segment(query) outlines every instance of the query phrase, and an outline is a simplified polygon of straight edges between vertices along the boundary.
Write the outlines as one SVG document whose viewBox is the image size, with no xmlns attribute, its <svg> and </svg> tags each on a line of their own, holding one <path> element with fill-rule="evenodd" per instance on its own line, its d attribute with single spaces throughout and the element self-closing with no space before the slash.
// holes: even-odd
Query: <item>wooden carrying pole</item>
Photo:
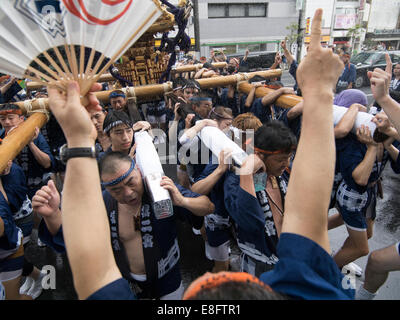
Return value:
<svg viewBox="0 0 400 320">
<path fill-rule="evenodd" d="M 277 99 L 275 104 L 280 107 L 285 108 L 290 108 L 294 106 L 300 102 L 303 101 L 303 98 L 299 96 L 290 94 L 285 94 L 283 95 L 282 95 Z M 255 96 L 258 98 L 261 98 L 270 93 L 275 91 L 276 90 L 265 87 L 258 87 L 255 92 Z M 241 82 L 238 86 L 239 91 L 249 94 L 249 93 L 253 87 L 252 85 L 246 82 Z"/>
<path fill-rule="evenodd" d="M 17 127 L 10 132 L 5 138 L 0 145 L 0 172 L 2 172 L 7 166 L 8 161 L 14 159 L 21 151 L 31 140 L 33 138 L 36 127 L 41 128 L 47 121 L 47 115 L 42 112 L 35 112 L 25 121 Z"/>
<path fill-rule="evenodd" d="M 272 69 L 274 70 L 269 70 L 246 73 L 239 73 L 234 75 L 211 77 L 212 78 L 197 79 L 202 89 L 206 89 L 237 84 L 239 82 L 248 80 L 257 75 L 267 78 L 273 78 L 281 76 L 282 72 L 280 69 Z M 136 87 L 129 87 L 120 89 L 126 93 L 127 97 L 135 97 L 138 99 L 146 99 L 164 95 L 166 93 L 172 91 L 172 82 L 168 82 L 162 84 L 148 85 Z M 43 109 L 43 105 L 48 109 L 48 98 L 36 99 L 28 101 L 16 102 L 15 104 L 19 106 L 24 114 L 27 112 L 26 108 L 27 104 L 31 110 Z M 97 92 L 95 94 L 98 99 L 103 102 L 108 102 L 109 98 L 109 94 L 114 90 Z"/>
<path fill-rule="evenodd" d="M 13 160 L 21 151 L 26 144 L 32 139 L 36 127 L 40 128 L 47 122 L 47 116 L 42 112 L 34 112 L 27 120 L 9 134 L 5 138 L 0 146 L 0 173 L 7 165 L 8 160 Z M 244 81 L 248 80 L 257 75 L 267 78 L 273 78 L 281 76 L 282 73 L 280 69 L 276 69 L 249 73 L 239 74 L 201 79 L 197 79 L 202 89 L 213 88 L 221 86 L 234 85 L 239 83 L 239 89 L 244 92 L 250 92 L 252 86 Z M 128 97 L 149 98 L 163 95 L 164 93 L 172 91 L 172 85 L 171 82 L 157 85 L 148 85 L 144 86 L 123 88 Z M 24 113 L 46 108 L 48 109 L 48 99 L 43 98 L 14 103 L 19 106 Z M 95 92 L 98 99 L 107 103 L 111 91 Z M 273 89 L 261 88 L 256 89 L 256 96 L 260 97 L 274 90 Z M 287 107 L 293 106 L 297 103 L 294 98 L 290 97 Z M 283 95 L 278 101 L 285 102 Z M 26 107 L 30 108 L 27 111 Z"/>
</svg>

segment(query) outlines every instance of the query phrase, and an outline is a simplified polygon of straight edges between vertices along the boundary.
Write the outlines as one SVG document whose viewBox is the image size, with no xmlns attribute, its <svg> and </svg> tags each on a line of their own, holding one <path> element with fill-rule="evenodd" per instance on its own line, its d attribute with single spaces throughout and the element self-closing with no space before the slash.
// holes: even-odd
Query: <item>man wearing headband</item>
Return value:
<svg viewBox="0 0 400 320">
<path fill-rule="evenodd" d="M 192 79 L 188 79 L 182 89 L 183 89 L 183 97 L 187 103 L 188 101 L 189 103 L 190 98 L 201 90 L 200 85 L 197 81 Z"/>
<path fill-rule="evenodd" d="M 120 110 L 110 110 L 105 117 L 102 130 L 105 135 L 110 139 L 111 145 L 105 152 L 106 153 L 113 151 L 118 151 L 128 155 L 130 151 L 133 144 L 133 134 L 132 123 L 128 115 L 124 111 Z"/>
<path fill-rule="evenodd" d="M 220 272 L 216 274 L 208 273 L 208 272 L 192 282 L 185 292 L 182 300 L 283 300 L 289 298 L 281 294 L 275 292 L 266 284 L 250 274 L 242 272 Z"/>
<path fill-rule="evenodd" d="M 386 164 L 390 160 L 391 166 L 395 173 L 400 173 L 400 166 L 396 164 L 396 160 L 390 157 L 390 151 L 399 147 L 399 143 L 392 138 L 387 139 L 383 142 L 376 142 L 371 135 L 370 130 L 366 124 L 357 129 L 357 134 L 350 133 L 345 137 L 336 141 L 338 153 L 338 166 L 343 179 L 338 187 L 336 195 L 338 209 L 342 219 L 346 225 L 349 236 L 339 251 L 335 254 L 334 258 L 339 267 L 342 268 L 357 259 L 368 254 L 369 250 L 368 239 L 372 237 L 374 221 L 376 217 L 376 207 L 378 196 L 383 197 L 381 188 L 380 179 Z M 383 121 L 382 116 L 386 118 L 387 127 L 390 127 L 387 117 L 382 114 L 378 114 L 372 121 L 378 122 L 377 117 Z M 375 129 L 375 133 L 386 131 L 383 125 L 379 124 L 380 128 Z M 357 275 L 361 276 L 360 270 Z"/>
<path fill-rule="evenodd" d="M 110 93 L 109 97 L 110 105 L 111 109 L 115 110 L 124 111 L 128 114 L 131 120 L 131 122 L 141 121 L 142 117 L 137 107 L 136 103 L 131 103 L 127 98 L 125 94 L 122 90 L 115 90 Z"/>
<path fill-rule="evenodd" d="M 29 199 L 31 199 L 37 190 L 41 188 L 50 175 L 50 172 L 55 162 L 49 146 L 45 138 L 40 132 L 38 128 L 36 128 L 34 137 L 32 139 L 22 150 L 18 156 L 14 160 L 23 170 L 27 180 L 28 192 Z M 24 117 L 18 106 L 11 104 L 0 105 L 0 122 L 5 130 L 5 136 L 14 128 L 24 122 Z"/>
<path fill-rule="evenodd" d="M 110 93 L 109 98 L 111 108 L 115 110 L 124 110 L 126 105 L 127 100 L 126 97 L 125 93 L 121 90 L 115 90 Z"/>
<path fill-rule="evenodd" d="M 312 25 L 310 48 L 307 57 L 300 63 L 297 74 L 299 86 L 303 92 L 304 102 L 303 129 L 294 162 L 291 178 L 286 197 L 283 223 L 277 251 L 279 260 L 274 269 L 261 275 L 260 280 L 270 286 L 272 290 L 295 299 L 354 299 L 354 291 L 340 272 L 330 255 L 331 252 L 327 228 L 327 214 L 334 174 L 335 160 L 335 154 L 333 129 L 332 108 L 333 95 L 332 91 L 343 65 L 338 57 L 333 55 L 331 49 L 323 49 L 320 43 L 322 16 L 322 10 L 318 9 L 315 14 Z M 244 165 L 244 169 L 251 169 L 243 171 L 240 180 L 240 186 L 244 191 L 243 195 L 251 199 L 256 199 L 256 195 L 252 172 L 262 168 L 265 164 L 254 156 L 253 161 L 253 166 Z M 242 220 L 247 219 L 244 214 Z"/>
<path fill-rule="evenodd" d="M 297 143 L 296 138 L 286 126 L 279 121 L 272 121 L 265 124 L 255 132 L 254 141 L 254 154 L 249 156 L 242 165 L 241 172 L 247 172 L 254 161 L 259 164 L 250 175 L 242 174 L 238 176 L 233 172 L 228 172 L 224 184 L 225 207 L 236 224 L 238 245 L 242 252 L 241 259 L 241 270 L 257 276 L 266 271 L 272 269 L 278 261 L 277 246 L 282 226 L 284 206 L 284 198 L 287 187 L 286 181 L 280 177 L 288 165 Z M 247 193 L 242 187 L 242 180 L 247 182 L 253 186 L 255 198 Z M 262 167 L 265 172 L 258 170 Z"/>
<path fill-rule="evenodd" d="M 24 121 L 24 116 L 22 115 L 22 111 L 17 105 L 11 104 L 3 104 L 5 105 L 0 105 L 0 123 L 2 126 L 4 130 L 3 134 L 0 138 L 4 139 L 4 138 L 11 129 L 17 126 Z"/>
<path fill-rule="evenodd" d="M 132 158 L 120 152 L 110 152 L 99 161 L 103 185 L 106 190 L 102 200 L 98 166 L 93 154 L 68 160 L 63 194 L 62 221 L 59 206 L 59 195 L 53 184 L 50 180 L 48 188 L 43 187 L 34 199 L 34 210 L 44 216 L 45 223 L 43 233 L 49 244 L 60 250 L 66 247 L 74 278 L 75 288 L 80 299 L 135 299 L 126 279 L 122 275 L 135 282 L 132 286 L 139 296 L 154 298 L 177 298 L 182 292 L 178 262 L 180 256 L 174 223 L 176 214 L 183 213 L 187 218 L 192 217 L 189 209 L 195 215 L 204 215 L 212 212 L 214 208 L 208 198 L 192 193 L 188 190 L 178 189 L 169 178 L 163 177 L 161 185 L 170 192 L 173 204 L 182 208 L 176 208 L 175 214 L 164 219 L 157 219 L 151 208 L 149 197 L 145 190 L 140 172 Z M 66 103 L 61 99 L 57 90 L 50 90 L 51 108 L 66 133 L 68 148 L 93 146 L 95 139 L 95 129 L 86 112 L 79 102 L 79 88 L 75 82 L 69 85 L 68 97 Z M 100 110 L 93 100 L 89 109 Z M 80 193 L 79 200 L 71 202 Z M 66 106 L 67 112 L 63 111 L 62 105 Z"/>
<path fill-rule="evenodd" d="M 341 60 L 342 60 L 345 66 L 336 86 L 336 94 L 337 94 L 344 90 L 353 88 L 353 84 L 355 83 L 356 79 L 356 67 L 354 64 L 350 63 L 350 53 L 346 51 L 344 51 L 341 56 Z"/>
<path fill-rule="evenodd" d="M 173 88 L 172 93 L 165 94 L 166 108 L 166 120 L 169 128 L 170 127 L 172 126 L 171 122 L 175 120 L 174 119 L 175 113 L 174 115 L 175 106 L 179 99 L 183 97 L 183 87 L 184 87 L 186 83 L 186 79 L 185 79 L 181 77 L 178 77 L 174 79 L 173 78 L 172 83 Z"/>
<path fill-rule="evenodd" d="M 203 119 L 204 119 L 208 118 L 213 104 L 212 99 L 209 95 L 209 94 L 205 92 L 201 92 L 194 95 L 189 99 L 190 102 L 194 111 Z"/>
<path fill-rule="evenodd" d="M 103 108 L 101 111 L 95 110 L 91 110 L 89 111 L 91 120 L 96 129 L 97 133 L 96 146 L 96 150 L 99 152 L 106 151 L 111 146 L 111 142 L 109 137 L 103 130 L 103 124 L 107 113 Z"/>
<path fill-rule="evenodd" d="M 103 195 L 110 221 L 111 226 L 116 225 L 119 233 L 120 251 L 113 245 L 121 271 L 123 265 L 128 266 L 129 273 L 124 276 L 137 284 L 143 291 L 139 296 L 145 298 L 181 299 L 183 289 L 179 272 L 178 261 L 180 256 L 178 243 L 176 237 L 176 228 L 174 219 L 167 218 L 163 219 L 157 219 L 153 212 L 149 200 L 149 196 L 144 188 L 141 173 L 130 158 L 113 152 L 103 158 L 99 164 L 101 179 L 106 190 Z M 201 216 L 212 212 L 213 206 L 208 198 L 191 192 L 181 187 L 177 188 L 171 179 L 163 177 L 161 185 L 169 191 L 174 205 L 174 213 L 183 217 L 192 215 L 189 211 L 196 215 Z M 127 260 L 124 259 L 124 251 L 126 252 Z"/>
<path fill-rule="evenodd" d="M 365 279 L 364 284 L 359 287 L 356 294 L 356 299 L 369 300 L 373 299 L 378 293 L 379 288 L 382 287 L 388 278 L 390 272 L 396 271 L 400 270 L 400 241 L 385 248 L 374 251 L 369 255 L 365 273 Z M 374 98 L 382 107 L 388 115 L 389 120 L 392 122 L 398 133 L 400 132 L 400 104 L 396 102 L 396 97 L 392 97 L 393 90 L 388 90 L 391 79 L 390 56 L 386 53 L 387 62 L 387 70 L 382 70 L 376 67 L 373 72 L 368 73 Z M 400 161 L 399 150 L 391 148 L 393 150 L 387 149 L 393 160 L 397 159 L 397 164 L 400 165 Z M 399 67 L 399 63 L 395 66 Z"/>
</svg>

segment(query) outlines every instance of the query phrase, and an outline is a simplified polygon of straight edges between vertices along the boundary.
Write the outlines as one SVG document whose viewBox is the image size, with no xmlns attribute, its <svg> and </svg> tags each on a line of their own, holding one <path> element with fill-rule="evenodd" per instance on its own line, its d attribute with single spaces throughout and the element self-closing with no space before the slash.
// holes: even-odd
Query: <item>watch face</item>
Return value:
<svg viewBox="0 0 400 320">
<path fill-rule="evenodd" d="M 66 161 L 69 159 L 66 157 L 66 153 L 68 149 L 67 150 L 67 146 L 65 143 L 64 145 L 60 147 L 59 155 L 60 159 L 63 164 L 66 164 Z"/>
</svg>

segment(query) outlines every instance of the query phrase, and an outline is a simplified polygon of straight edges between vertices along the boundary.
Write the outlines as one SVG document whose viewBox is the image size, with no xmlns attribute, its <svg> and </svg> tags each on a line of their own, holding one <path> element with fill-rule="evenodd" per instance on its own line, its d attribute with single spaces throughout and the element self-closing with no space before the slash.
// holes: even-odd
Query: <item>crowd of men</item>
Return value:
<svg viewBox="0 0 400 320">
<path fill-rule="evenodd" d="M 25 258 L 24 249 L 29 245 L 32 229 L 37 227 L 40 241 L 57 252 L 66 252 L 72 271 L 75 289 L 80 299 L 352 299 L 372 299 L 391 271 L 400 270 L 400 243 L 370 253 L 365 273 L 365 282 L 355 294 L 355 288 L 343 286 L 343 269 L 362 274 L 354 261 L 369 254 L 368 239 L 372 237 L 377 203 L 381 190 L 381 175 L 388 161 L 395 173 L 400 173 L 399 141 L 400 119 L 400 64 L 393 66 L 388 55 L 386 70 L 377 69 L 369 74 L 375 105 L 368 106 L 365 94 L 352 88 L 352 69 L 347 52 L 339 56 L 320 44 L 322 10 L 316 10 L 307 56 L 298 64 L 282 41 L 281 46 L 291 74 L 296 80 L 295 88 L 287 88 L 277 79 L 251 78 L 252 88 L 248 94 L 240 93 L 235 85 L 203 91 L 196 79 L 246 71 L 246 58 L 226 60 L 223 54 L 212 54 L 213 62 L 224 60 L 228 63 L 226 69 L 218 70 L 202 56 L 203 68 L 191 74 L 173 77 L 173 91 L 165 95 L 163 100 L 139 105 L 120 90 L 111 91 L 108 107 L 100 104 L 93 93 L 103 87 L 96 83 L 88 95 L 89 106 L 81 106 L 78 84 L 71 82 L 65 94 L 52 87 L 36 92 L 33 97 L 48 97 L 52 115 L 42 131 L 37 128 L 32 139 L 0 175 L 0 299 L 37 299 L 42 291 L 42 279 L 46 275 Z M 135 132 L 148 131 L 156 143 L 169 143 L 169 150 L 175 150 L 177 182 L 164 175 L 160 185 L 169 191 L 173 206 L 169 216 L 158 216 L 136 159 Z M 204 237 L 206 257 L 215 263 L 211 271 L 184 288 L 179 264 L 180 252 L 176 222 L 177 218 Z M 239 146 L 249 154 L 239 167 L 233 164 L 230 149 L 223 149 L 219 155 L 212 154 L 201 139 L 201 130 L 211 126 L 243 143 Z M 0 132 L 2 140 L 26 120 L 20 108 L 12 102 L 13 95 L 7 93 L 16 79 L 7 79 L 8 83 L 1 87 Z M 328 230 L 345 224 L 349 236 L 334 255 L 329 246 Z M 297 94 L 304 99 L 293 108 L 284 108 L 276 102 L 285 94 Z M 240 248 L 240 272 L 230 272 L 230 253 L 233 243 Z M 273 92 L 258 98 L 255 93 L 259 87 L 274 88 Z M 278 52 L 271 69 L 279 67 L 283 58 Z M 327 217 L 330 208 L 337 208 L 337 214 Z"/>
</svg>

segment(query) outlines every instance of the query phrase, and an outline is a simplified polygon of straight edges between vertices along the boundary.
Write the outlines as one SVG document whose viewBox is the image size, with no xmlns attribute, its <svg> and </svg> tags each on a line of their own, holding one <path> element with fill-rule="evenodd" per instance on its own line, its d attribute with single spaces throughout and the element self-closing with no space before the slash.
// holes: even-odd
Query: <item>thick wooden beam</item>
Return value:
<svg viewBox="0 0 400 320">
<path fill-rule="evenodd" d="M 300 102 L 303 101 L 303 98 L 299 96 L 295 95 L 288 94 L 284 94 L 277 99 L 276 104 L 278 106 L 284 108 L 290 108 L 294 106 Z M 258 87 L 255 92 L 255 94 L 257 98 L 261 98 L 270 93 L 275 91 L 276 90 L 264 87 Z M 250 83 L 243 82 L 239 84 L 239 91 L 243 92 L 247 94 L 250 92 L 253 87 Z"/>
<path fill-rule="evenodd" d="M 35 129 L 37 127 L 40 129 L 47 121 L 47 116 L 43 113 L 37 112 L 32 114 L 29 118 L 17 127 L 10 132 L 5 138 L 0 145 L 0 172 L 2 172 L 6 167 L 9 160 L 13 160 L 29 142 L 30 142 L 34 135 Z"/>
<path fill-rule="evenodd" d="M 237 83 L 248 80 L 257 75 L 267 78 L 273 78 L 280 77 L 283 72 L 279 69 L 272 69 L 274 70 L 269 70 L 246 73 L 239 73 L 234 75 L 211 77 L 212 78 L 197 79 L 202 89 L 220 87 L 237 84 Z M 135 96 L 138 100 L 158 97 L 162 97 L 166 93 L 172 91 L 172 82 L 168 82 L 163 84 L 156 84 L 134 87 L 122 88 L 121 90 L 125 91 L 128 97 L 132 97 Z M 45 97 L 44 99 L 37 99 L 14 103 L 19 106 L 23 112 L 27 112 L 27 106 L 32 110 L 42 109 L 43 104 L 48 110 L 48 101 Z M 108 103 L 108 97 L 111 91 L 95 92 L 98 99 L 104 103 Z"/>
<path fill-rule="evenodd" d="M 47 122 L 47 116 L 43 113 L 39 112 L 35 112 L 23 123 L 19 127 L 15 129 L 5 138 L 0 146 L 0 171 L 4 170 L 7 164 L 8 160 L 12 160 L 20 153 L 23 148 L 32 139 L 36 127 L 40 128 Z M 273 78 L 281 76 L 282 72 L 279 68 L 274 70 L 270 70 L 247 73 L 241 73 L 233 75 L 208 78 L 198 80 L 202 89 L 205 89 L 239 84 L 239 90 L 246 93 L 250 92 L 252 86 L 245 81 L 257 75 L 267 78 Z M 135 96 L 139 99 L 148 98 L 162 97 L 164 93 L 172 91 L 172 83 L 168 82 L 163 84 L 123 88 L 129 98 Z M 48 99 L 44 98 L 20 102 L 16 103 L 26 115 L 28 111 L 42 109 L 44 108 L 48 109 Z M 288 108 L 293 106 L 303 99 L 292 95 L 284 95 L 277 100 L 278 105 Z M 108 98 L 111 91 L 96 92 L 97 98 L 101 101 L 108 102 Z M 256 96 L 261 97 L 274 90 L 261 87 L 256 90 Z"/>
</svg>

